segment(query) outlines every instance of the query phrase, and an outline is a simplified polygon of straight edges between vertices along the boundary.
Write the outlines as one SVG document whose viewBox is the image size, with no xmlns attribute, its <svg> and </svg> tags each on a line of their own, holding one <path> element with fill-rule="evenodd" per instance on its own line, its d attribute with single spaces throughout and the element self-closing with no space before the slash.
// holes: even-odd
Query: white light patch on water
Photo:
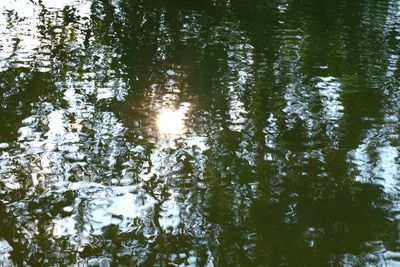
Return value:
<svg viewBox="0 0 400 267">
<path fill-rule="evenodd" d="M 11 261 L 10 256 L 11 256 L 10 253 L 13 249 L 10 245 L 6 240 L 0 239 L 0 265 L 3 266 L 14 266 Z"/>
<path fill-rule="evenodd" d="M 66 217 L 64 218 L 58 218 L 53 220 L 54 225 L 53 228 L 53 233 L 54 237 L 59 238 L 64 236 L 68 236 L 73 235 L 77 233 L 77 231 L 75 227 L 76 223 L 76 219 L 73 217 Z"/>
<path fill-rule="evenodd" d="M 400 165 L 396 162 L 399 157 L 399 152 L 397 148 L 387 144 L 376 147 L 371 145 L 372 141 L 369 137 L 356 149 L 350 153 L 351 162 L 355 164 L 357 173 L 355 180 L 361 182 L 371 182 L 381 184 L 387 192 L 392 192 L 398 187 L 400 175 L 399 177 Z"/>
<path fill-rule="evenodd" d="M 340 98 L 341 96 L 341 85 L 335 77 L 329 77 L 318 77 L 319 82 L 317 82 L 316 86 L 319 90 L 320 96 L 321 94 L 324 113 L 324 117 L 329 120 L 334 121 L 338 120 L 343 116 L 343 112 L 344 108 Z"/>
<path fill-rule="evenodd" d="M 41 4 L 47 8 L 47 9 L 51 9 L 62 10 L 66 7 L 69 6 L 79 6 L 79 9 L 77 9 L 77 14 L 80 16 L 89 16 L 90 14 L 91 1 L 81 0 L 53 0 L 41 0 Z"/>
<path fill-rule="evenodd" d="M 12 248 L 6 240 L 1 239 L 0 242 L 0 254 L 4 254 L 9 252 L 13 250 Z"/>
<path fill-rule="evenodd" d="M 97 100 L 105 99 L 109 99 L 114 97 L 114 90 L 113 92 L 112 87 L 107 87 L 103 88 L 100 88 L 98 89 Z"/>
<path fill-rule="evenodd" d="M 180 223 L 180 209 L 178 205 L 175 200 L 171 199 L 164 202 L 161 206 L 159 221 L 160 226 L 162 227 L 165 232 L 174 232 L 177 230 Z"/>
<path fill-rule="evenodd" d="M 13 10 L 17 12 L 21 16 L 27 17 L 31 17 L 35 14 L 34 11 L 34 5 L 28 0 L 2 0 L 0 3 L 0 10 L 2 13 L 7 10 Z"/>
<path fill-rule="evenodd" d="M 53 220 L 53 225 L 54 223 L 53 229 L 53 233 L 54 237 L 59 238 L 64 236 L 68 236 L 73 235 L 77 233 L 76 226 L 76 221 L 75 216 L 70 216 L 72 217 L 58 218 Z"/>
<path fill-rule="evenodd" d="M 366 154 L 367 146 L 367 145 L 363 143 L 363 144 L 359 145 L 359 146 L 356 150 L 351 153 L 352 161 L 355 164 L 358 171 L 358 175 L 355 177 L 357 181 L 362 182 L 368 182 L 370 178 L 369 172 L 370 174 L 371 172 L 371 166 L 369 165 L 370 159 L 367 153 Z"/>
<path fill-rule="evenodd" d="M 279 12 L 283 14 L 284 12 L 285 14 L 288 8 L 288 2 L 287 4 L 285 0 L 283 3 L 279 4 L 277 8 L 278 8 Z"/>
<path fill-rule="evenodd" d="M 398 182 L 399 174 L 400 169 L 398 163 L 397 165 L 396 160 L 399 156 L 399 151 L 394 147 L 389 145 L 383 146 L 378 148 L 377 151 L 379 155 L 379 160 L 377 165 L 374 170 L 375 176 L 381 178 L 385 187 L 386 188 L 391 189 L 397 186 Z"/>
<path fill-rule="evenodd" d="M 33 60 L 31 55 L 35 54 L 37 49 L 39 48 L 41 44 L 39 39 L 33 37 L 39 35 L 37 27 L 39 22 L 33 18 L 38 17 L 39 12 L 32 3 L 26 0 L 24 1 L 15 1 L 7 0 L 5 1 L 0 1 L 0 62 L 0 71 L 7 69 L 10 64 L 12 63 L 14 67 L 29 67 L 29 65 Z M 17 22 L 16 16 L 19 18 L 24 18 L 24 20 Z M 14 16 L 9 16 L 8 13 L 14 14 Z M 16 49 L 19 53 L 14 53 Z"/>
<path fill-rule="evenodd" d="M 396 55 L 390 55 L 388 59 L 389 63 L 387 68 L 386 75 L 388 77 L 393 77 L 396 73 L 398 69 L 398 66 L 397 68 L 400 59 L 400 55 L 394 54 Z"/>
<path fill-rule="evenodd" d="M 68 213 L 72 212 L 73 211 L 73 207 L 69 206 L 67 206 L 63 208 L 63 212 L 64 211 Z"/>
<path fill-rule="evenodd" d="M 103 235 L 104 228 L 116 223 L 122 231 L 131 231 L 137 226 L 132 225 L 132 219 L 138 218 L 146 222 L 152 218 L 149 215 L 152 211 L 156 202 L 154 198 L 141 191 L 137 191 L 137 187 L 133 186 L 112 187 L 94 183 L 79 182 L 69 184 L 69 190 L 77 191 L 77 194 L 84 198 L 84 205 L 73 204 L 64 208 L 64 212 L 72 213 L 70 217 L 58 218 L 53 220 L 52 234 L 56 237 L 71 236 L 79 239 L 82 233 L 78 231 L 76 213 L 81 213 L 85 214 L 87 224 L 86 225 L 85 235 Z"/>
<path fill-rule="evenodd" d="M 192 147 L 196 148 L 202 153 L 206 151 L 210 148 L 207 142 L 208 142 L 208 138 L 203 136 L 194 136 L 186 139 L 185 141 L 188 147 Z"/>
<path fill-rule="evenodd" d="M 47 72 L 51 70 L 52 66 L 52 60 L 50 56 L 50 51 L 44 47 L 55 45 L 50 42 L 50 38 L 46 38 L 40 28 L 44 25 L 40 14 L 41 14 L 43 7 L 49 11 L 45 20 L 53 24 L 52 27 L 59 26 L 69 28 L 62 25 L 62 16 L 56 14 L 62 12 L 68 6 L 76 8 L 75 16 L 81 18 L 80 24 L 84 25 L 85 18 L 90 18 L 91 12 L 91 1 L 79 0 L 80 1 L 66 0 L 42 0 L 40 5 L 34 3 L 28 0 L 0 0 L 0 71 L 6 70 L 10 67 L 17 68 L 15 67 L 34 68 L 40 72 Z M 71 32 L 71 37 L 75 38 L 82 43 L 84 39 L 84 34 L 78 31 Z"/>
<path fill-rule="evenodd" d="M 60 110 L 58 110 L 51 112 L 48 116 L 47 115 L 49 131 L 45 134 L 48 136 L 59 135 L 65 134 L 67 125 L 66 126 L 64 111 Z"/>
<path fill-rule="evenodd" d="M 245 105 L 243 97 L 245 92 L 249 87 L 253 86 L 254 78 L 252 66 L 254 62 L 253 57 L 253 45 L 239 43 L 229 47 L 228 55 L 229 59 L 227 62 L 229 71 L 233 74 L 229 78 L 230 80 L 227 86 L 228 91 L 229 109 L 228 113 L 230 118 L 229 130 L 237 132 L 241 132 L 245 129 L 245 125 L 248 119 L 248 112 Z"/>
<path fill-rule="evenodd" d="M 110 203 L 109 199 L 98 197 L 100 198 L 95 198 L 90 200 L 87 204 L 86 209 L 86 215 L 90 223 L 93 235 L 100 235 L 103 233 L 101 229 L 107 226 L 112 224 L 112 215 L 108 209 Z"/>
<path fill-rule="evenodd" d="M 9 148 L 9 144 L 7 143 L 0 143 L 0 149 L 5 149 Z"/>
<path fill-rule="evenodd" d="M 237 91 L 237 86 L 230 86 L 229 90 L 230 100 L 230 108 L 229 113 L 231 124 L 228 128 L 233 131 L 240 132 L 244 129 L 244 125 L 246 121 L 247 110 L 245 108 L 244 104 L 241 100 L 238 92 Z"/>
<path fill-rule="evenodd" d="M 112 204 L 108 210 L 115 216 L 122 216 L 128 218 L 140 218 L 146 216 L 146 211 L 154 205 L 153 199 L 148 198 L 149 202 L 141 201 L 145 199 L 142 199 L 133 193 L 128 193 L 123 195 L 112 198 Z"/>
</svg>

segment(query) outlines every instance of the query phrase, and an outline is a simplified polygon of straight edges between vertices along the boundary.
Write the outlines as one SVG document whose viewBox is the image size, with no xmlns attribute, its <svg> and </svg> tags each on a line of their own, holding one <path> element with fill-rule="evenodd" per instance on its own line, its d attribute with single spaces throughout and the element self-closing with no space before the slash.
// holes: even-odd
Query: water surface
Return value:
<svg viewBox="0 0 400 267">
<path fill-rule="evenodd" d="M 304 0 L 149 1 L 107 0 L 1 0 L 0 9 L 0 265 L 40 266 L 400 266 L 399 216 L 400 146 L 399 130 L 400 98 L 399 66 L 400 62 L 400 3 L 395 0 Z"/>
</svg>

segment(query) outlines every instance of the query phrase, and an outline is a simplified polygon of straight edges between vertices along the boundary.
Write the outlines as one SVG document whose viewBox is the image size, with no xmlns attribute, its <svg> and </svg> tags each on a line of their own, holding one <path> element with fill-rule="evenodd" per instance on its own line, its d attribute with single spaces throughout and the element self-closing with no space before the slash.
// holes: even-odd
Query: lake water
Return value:
<svg viewBox="0 0 400 267">
<path fill-rule="evenodd" d="M 166 0 L 0 0 L 0 266 L 362 266 L 400 266 L 400 79 L 400 2 L 396 0 L 206 0 L 202 1 Z"/>
</svg>

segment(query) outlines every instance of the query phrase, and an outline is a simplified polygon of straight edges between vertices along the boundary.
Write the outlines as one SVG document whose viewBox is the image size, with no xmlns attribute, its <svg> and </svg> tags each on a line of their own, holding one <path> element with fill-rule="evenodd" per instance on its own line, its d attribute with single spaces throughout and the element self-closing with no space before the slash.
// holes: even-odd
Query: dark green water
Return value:
<svg viewBox="0 0 400 267">
<path fill-rule="evenodd" d="M 399 121 L 400 107 L 400 2 L 395 0 L 206 0 L 202 1 L 166 0 L 129 1 L 125 0 L 0 0 L 0 266 L 343 266 L 400 266 L 400 125 Z"/>
</svg>

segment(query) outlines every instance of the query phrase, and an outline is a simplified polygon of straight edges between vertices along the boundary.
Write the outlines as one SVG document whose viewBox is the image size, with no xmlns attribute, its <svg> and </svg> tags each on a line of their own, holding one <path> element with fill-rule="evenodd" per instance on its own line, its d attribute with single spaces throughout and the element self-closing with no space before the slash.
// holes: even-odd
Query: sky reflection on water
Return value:
<svg viewBox="0 0 400 267">
<path fill-rule="evenodd" d="M 398 250 L 400 149 L 399 137 L 400 89 L 399 79 L 400 49 L 400 4 L 395 0 L 319 1 L 202 1 L 198 2 L 65 0 L 61 1 L 4 0 L 0 7 L 0 265 L 43 266 L 171 266 L 394 266 L 399 264 Z"/>
</svg>

